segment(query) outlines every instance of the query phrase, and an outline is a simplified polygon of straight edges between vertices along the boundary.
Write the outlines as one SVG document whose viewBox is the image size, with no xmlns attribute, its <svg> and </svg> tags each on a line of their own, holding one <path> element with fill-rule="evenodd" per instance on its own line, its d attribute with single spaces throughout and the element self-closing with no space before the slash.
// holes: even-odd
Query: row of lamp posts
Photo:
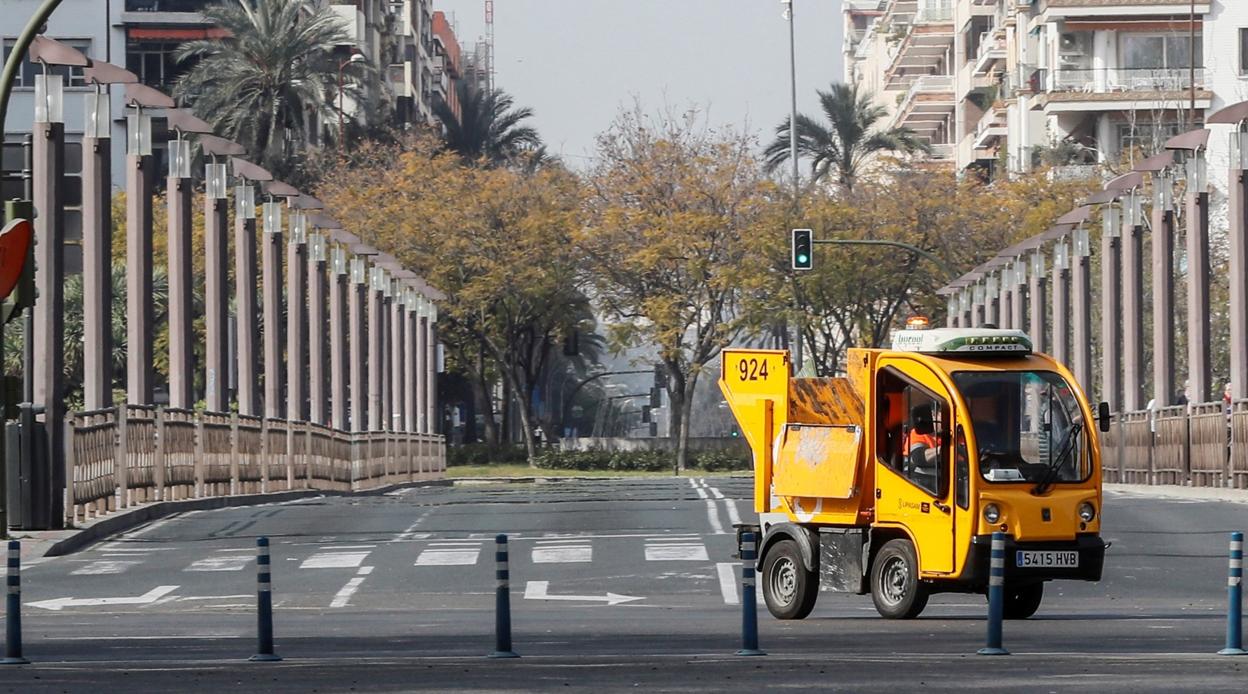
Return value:
<svg viewBox="0 0 1248 694">
<path fill-rule="evenodd" d="M 87 411 L 112 407 L 112 313 L 111 130 L 110 85 L 124 84 L 127 111 L 126 176 L 127 401 L 131 404 L 153 404 L 153 347 L 152 110 L 162 110 L 169 126 L 167 197 L 168 237 L 169 406 L 189 410 L 194 404 L 192 225 L 192 140 L 198 140 L 205 158 L 205 400 L 208 411 L 228 411 L 228 314 L 229 178 L 234 178 L 234 234 L 237 402 L 239 414 L 332 425 L 339 430 L 433 433 L 437 309 L 434 302 L 444 297 L 391 257 L 363 243 L 324 212 L 324 205 L 241 157 L 244 147 L 210 133 L 213 128 L 118 66 L 91 60 L 71 47 L 39 35 L 30 48 L 30 59 L 43 67 L 36 77 L 33 152 L 37 300 L 33 314 L 33 403 L 41 404 L 51 477 L 27 522 L 37 527 L 55 527 L 63 517 L 64 449 L 63 420 L 64 263 L 64 135 L 62 78 L 48 66 L 79 67 L 93 90 L 85 95 L 86 119 L 83 148 L 84 402 Z M 263 354 L 258 364 L 261 335 L 258 302 L 263 308 Z M 287 273 L 283 326 L 282 251 Z M 262 220 L 261 246 L 257 248 L 257 216 Z M 261 275 L 259 303 L 254 279 Z M 256 388 L 263 373 L 263 398 Z"/>
<path fill-rule="evenodd" d="M 1115 178 L 1041 234 L 1004 249 L 997 256 L 943 288 L 950 326 L 977 326 L 987 323 L 1028 330 L 1038 350 L 1048 351 L 1061 362 L 1069 364 L 1085 391 L 1093 386 L 1091 260 L 1088 225 L 1099 207 L 1101 223 L 1100 271 L 1101 394 L 1115 412 L 1144 410 L 1147 400 L 1144 319 L 1145 276 L 1144 233 L 1151 232 L 1152 363 L 1151 394 L 1158 408 L 1175 404 L 1180 393 L 1176 377 L 1176 245 L 1181 211 L 1186 275 L 1187 397 L 1194 403 L 1212 400 L 1210 289 L 1209 200 L 1206 153 L 1211 131 L 1202 127 L 1169 139 L 1160 153 L 1138 163 L 1131 172 Z M 1206 124 L 1231 124 L 1228 217 L 1230 304 L 1230 377 L 1234 399 L 1248 398 L 1248 182 L 1244 173 L 1248 166 L 1248 101 L 1223 108 L 1209 117 Z M 1176 207 L 1175 185 L 1183 181 L 1182 211 Z"/>
</svg>

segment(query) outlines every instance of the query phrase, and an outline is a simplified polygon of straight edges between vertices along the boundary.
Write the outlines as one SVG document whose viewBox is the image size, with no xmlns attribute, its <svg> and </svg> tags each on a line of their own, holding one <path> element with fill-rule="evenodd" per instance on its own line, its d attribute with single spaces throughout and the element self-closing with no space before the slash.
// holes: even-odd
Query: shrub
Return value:
<svg viewBox="0 0 1248 694">
<path fill-rule="evenodd" d="M 750 470 L 752 466 L 750 458 L 727 451 L 719 450 L 711 450 L 698 453 L 693 459 L 693 467 L 709 472 L 735 471 Z"/>
<path fill-rule="evenodd" d="M 509 463 L 520 463 L 527 462 L 527 453 L 524 446 L 493 446 L 482 443 L 474 443 L 449 447 L 447 453 L 447 467 L 471 465 L 483 465 Z"/>
</svg>

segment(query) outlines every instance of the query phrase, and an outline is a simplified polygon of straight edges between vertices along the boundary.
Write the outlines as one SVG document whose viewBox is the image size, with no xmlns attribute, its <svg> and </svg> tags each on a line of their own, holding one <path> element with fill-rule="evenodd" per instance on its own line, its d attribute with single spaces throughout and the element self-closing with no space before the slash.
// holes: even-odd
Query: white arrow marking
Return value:
<svg viewBox="0 0 1248 694">
<path fill-rule="evenodd" d="M 575 595 L 548 595 L 549 581 L 527 581 L 524 599 L 547 600 L 603 602 L 609 605 L 615 605 L 645 599 L 644 597 L 636 597 L 617 594 L 608 592 L 605 596 Z"/>
<path fill-rule="evenodd" d="M 176 590 L 179 586 L 159 586 L 140 596 L 134 597 L 100 598 L 75 598 L 71 597 L 25 603 L 29 606 L 56 611 L 69 607 L 117 605 L 139 605 L 150 604 Z"/>
</svg>

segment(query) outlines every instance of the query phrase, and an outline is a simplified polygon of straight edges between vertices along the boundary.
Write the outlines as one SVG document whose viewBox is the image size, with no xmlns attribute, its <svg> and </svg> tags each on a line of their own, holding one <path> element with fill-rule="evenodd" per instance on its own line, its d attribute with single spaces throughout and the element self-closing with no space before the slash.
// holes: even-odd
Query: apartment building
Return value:
<svg viewBox="0 0 1248 694">
<path fill-rule="evenodd" d="M 461 49 L 453 27 L 443 11 L 435 11 L 433 16 L 434 55 L 433 66 L 433 105 L 443 102 L 447 104 L 458 122 L 462 119 L 458 90 L 458 86 L 463 74 Z"/>
<path fill-rule="evenodd" d="M 1044 163 L 1061 175 L 1084 175 L 1134 161 L 1156 150 L 1168 137 L 1199 125 L 1210 110 L 1248 98 L 1248 2 L 1236 0 L 1152 0 L 845 0 L 846 78 L 873 90 L 890 111 L 892 124 L 909 126 L 926 136 L 957 169 L 991 177 L 1006 171 L 1024 172 Z M 1224 146 L 1211 142 L 1211 161 L 1216 162 Z"/>
<path fill-rule="evenodd" d="M 956 143 L 956 110 L 953 0 L 844 0 L 845 26 L 845 79 L 871 92 L 889 114 L 885 122 L 886 127 L 904 126 L 912 129 L 932 145 L 932 160 L 952 163 Z"/>
</svg>

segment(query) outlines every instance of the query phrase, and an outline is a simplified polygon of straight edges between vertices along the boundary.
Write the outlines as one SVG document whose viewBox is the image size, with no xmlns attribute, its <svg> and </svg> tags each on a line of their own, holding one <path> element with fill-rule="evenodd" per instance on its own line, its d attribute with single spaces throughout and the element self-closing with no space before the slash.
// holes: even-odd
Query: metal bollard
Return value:
<svg viewBox="0 0 1248 694">
<path fill-rule="evenodd" d="M 262 662 L 281 661 L 281 657 L 275 654 L 273 643 L 273 633 L 270 559 L 269 542 L 267 537 L 258 537 L 257 542 L 257 606 L 258 610 L 257 653 L 248 659 L 251 661 Z"/>
<path fill-rule="evenodd" d="M 978 650 L 979 655 L 1009 655 L 1009 651 L 1002 646 L 1002 629 L 1004 602 L 1005 533 L 994 531 L 991 542 L 989 586 L 989 611 L 987 629 L 986 646 Z"/>
<path fill-rule="evenodd" d="M 21 619 L 20 610 L 21 606 L 20 583 L 20 541 L 12 540 L 8 543 L 7 593 L 6 612 L 6 641 L 5 656 L 0 664 L 26 664 L 31 662 L 22 656 Z"/>
<path fill-rule="evenodd" d="M 509 583 L 508 540 L 506 534 L 498 534 L 496 538 L 496 641 L 495 650 L 489 654 L 489 658 L 516 658 L 521 657 L 512 650 L 511 631 Z"/>
<path fill-rule="evenodd" d="M 739 656 L 759 656 L 767 654 L 759 649 L 758 638 L 755 565 L 756 559 L 756 535 L 752 532 L 745 532 L 742 536 L 741 552 L 742 566 L 742 648 L 735 652 Z"/>
<path fill-rule="evenodd" d="M 1226 641 L 1225 647 L 1218 652 L 1219 655 L 1247 655 L 1248 651 L 1244 650 L 1242 636 L 1242 592 L 1243 570 L 1243 532 L 1232 532 L 1229 545 L 1228 602 Z"/>
</svg>

